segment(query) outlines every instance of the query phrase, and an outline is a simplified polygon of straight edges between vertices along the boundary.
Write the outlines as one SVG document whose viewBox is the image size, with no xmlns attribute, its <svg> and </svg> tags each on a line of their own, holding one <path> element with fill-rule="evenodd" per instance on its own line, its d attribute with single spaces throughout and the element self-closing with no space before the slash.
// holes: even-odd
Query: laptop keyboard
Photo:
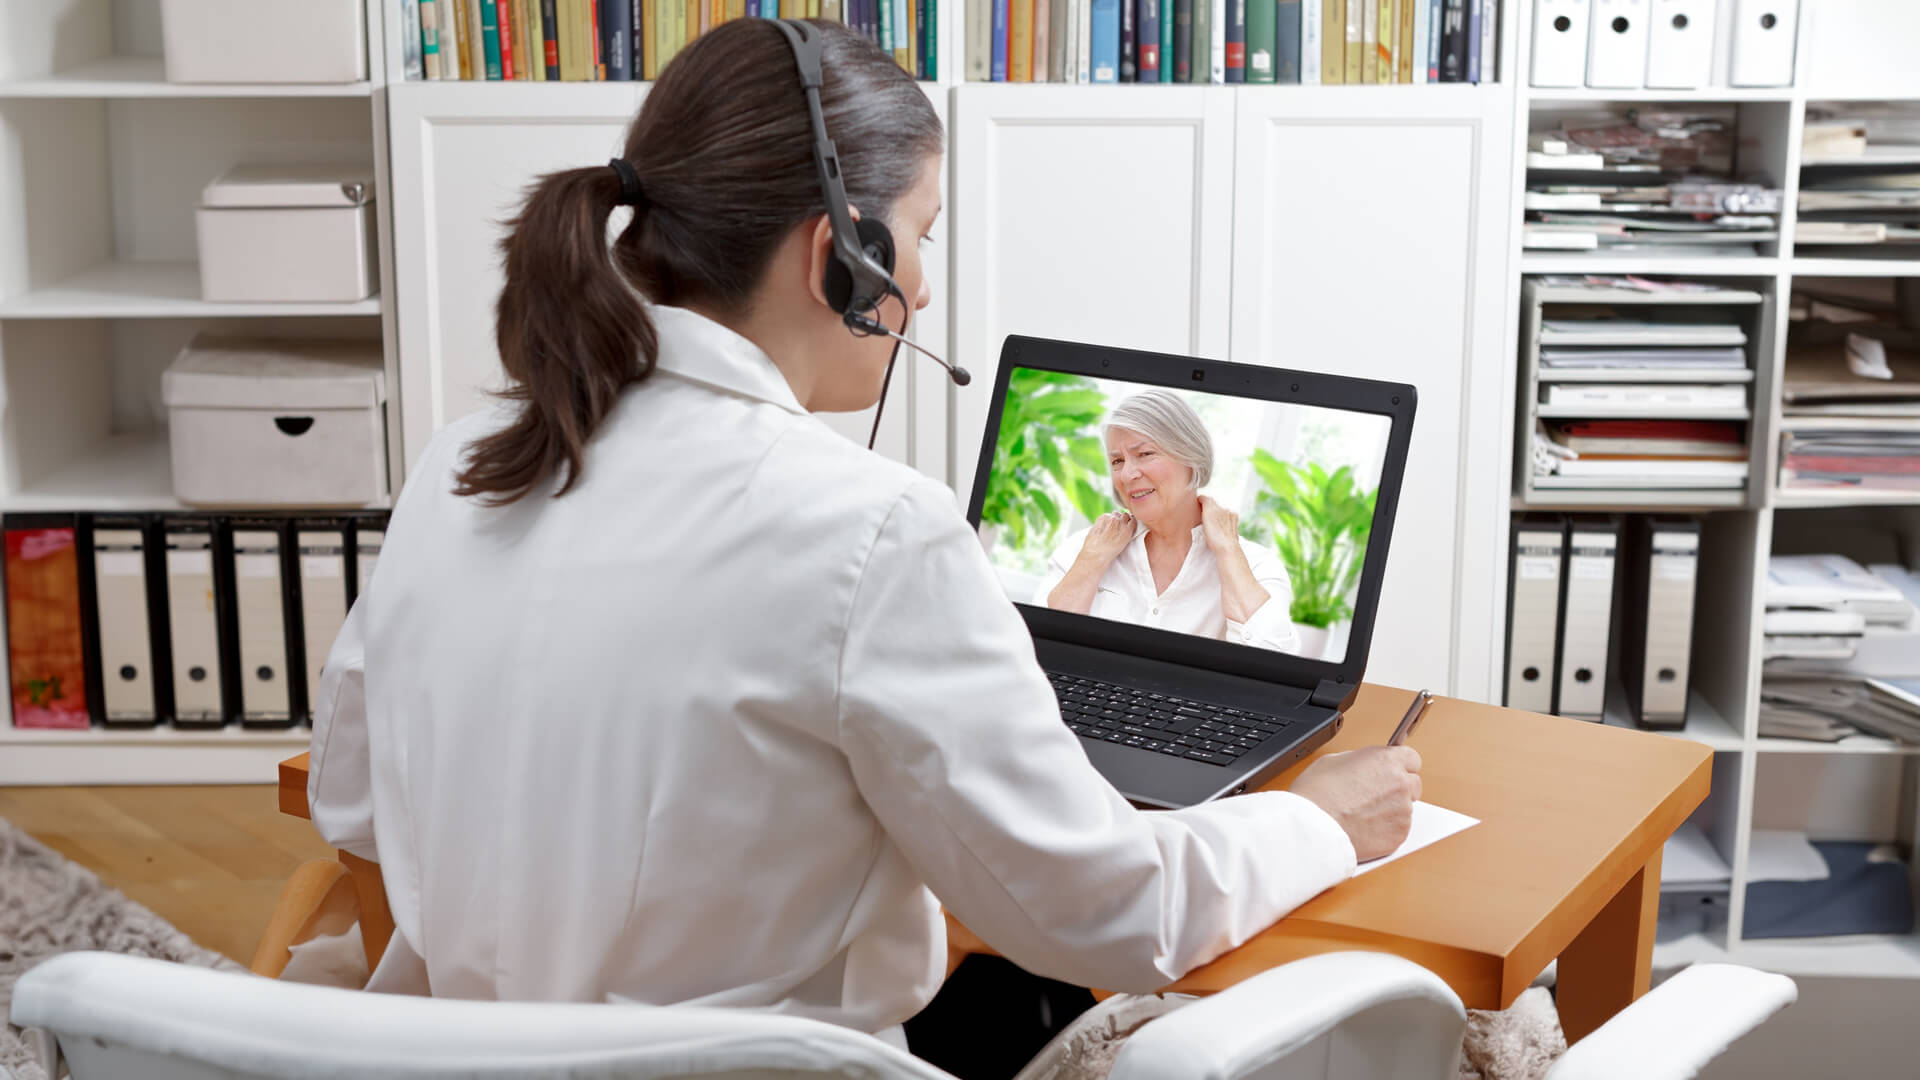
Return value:
<svg viewBox="0 0 1920 1080">
<path fill-rule="evenodd" d="M 1068 675 L 1049 673 L 1066 724 L 1078 735 L 1226 767 L 1291 725 L 1292 721 L 1247 710 L 1232 709 Z"/>
</svg>

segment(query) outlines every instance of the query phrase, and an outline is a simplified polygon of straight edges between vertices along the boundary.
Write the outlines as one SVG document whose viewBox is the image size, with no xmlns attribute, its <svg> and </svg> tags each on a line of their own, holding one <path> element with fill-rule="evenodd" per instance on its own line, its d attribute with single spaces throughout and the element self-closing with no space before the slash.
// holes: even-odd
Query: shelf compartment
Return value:
<svg viewBox="0 0 1920 1080">
<path fill-rule="evenodd" d="M 1554 405 L 1538 404 L 1535 415 L 1542 419 L 1614 419 L 1746 421 L 1753 417 L 1749 408 L 1723 408 L 1627 406 Z"/>
<path fill-rule="evenodd" d="M 332 303 L 270 302 L 249 303 L 212 302 L 201 299 L 198 264 L 191 262 L 143 262 L 116 260 L 96 265 L 56 284 L 0 299 L 0 318 L 27 319 L 263 317 L 314 316 L 378 316 L 382 309 L 382 295 L 378 293 L 364 300 Z"/>
<path fill-rule="evenodd" d="M 342 84 L 196 84 L 174 83 L 165 80 L 163 59 L 157 56 L 113 56 L 38 77 L 0 81 L 0 98 L 57 98 L 82 99 L 129 98 L 333 98 L 370 97 L 373 84 L 365 81 Z"/>
<path fill-rule="evenodd" d="M 181 510 L 186 508 L 173 495 L 169 449 L 166 432 L 116 435 L 77 457 L 69 463 L 16 492 L 0 494 L 0 509 L 11 512 L 72 512 L 85 511 L 122 512 Z"/>
<path fill-rule="evenodd" d="M 1702 384 L 1736 384 L 1753 382 L 1754 374 L 1751 369 L 1676 370 L 1658 369 L 1556 369 L 1542 366 L 1537 379 L 1542 383 L 1608 383 L 1631 384 L 1647 383 Z"/>
<path fill-rule="evenodd" d="M 1717 751 L 1736 751 L 1743 748 L 1744 742 L 1741 735 L 1697 689 L 1689 691 L 1686 723 L 1684 729 L 1658 731 L 1639 727 L 1633 721 L 1627 705 L 1625 687 L 1616 680 L 1607 695 L 1603 723 L 1607 726 L 1650 733 L 1702 743 Z"/>
</svg>

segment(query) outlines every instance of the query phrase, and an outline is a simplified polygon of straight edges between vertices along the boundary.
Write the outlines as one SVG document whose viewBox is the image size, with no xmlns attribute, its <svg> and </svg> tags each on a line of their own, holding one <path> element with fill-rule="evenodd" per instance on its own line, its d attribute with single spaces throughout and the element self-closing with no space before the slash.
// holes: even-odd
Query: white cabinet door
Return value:
<svg viewBox="0 0 1920 1080">
<path fill-rule="evenodd" d="M 499 244 L 530 183 L 549 171 L 600 164 L 621 152 L 628 127 L 649 86 L 641 83 L 567 87 L 568 114 L 554 111 L 562 97 L 520 89 L 508 94 L 491 87 L 409 82 L 391 88 L 396 271 L 399 281 L 403 435 L 409 467 L 435 430 L 486 405 L 505 382 L 495 343 L 495 306 L 504 278 Z M 889 394 L 877 449 L 896 459 L 913 462 L 912 390 L 932 386 L 938 406 L 932 418 L 944 419 L 944 389 L 903 350 Z M 872 425 L 873 410 L 850 414 L 821 414 L 829 425 L 865 445 Z M 933 293 L 938 297 L 946 288 L 946 252 L 941 233 L 925 254 Z M 915 338 L 940 343 L 946 335 L 945 314 L 937 303 L 917 320 Z M 937 108 L 944 112 L 944 90 L 929 92 Z M 944 479 L 944 454 L 932 467 Z M 796 90 L 795 109 L 805 107 Z"/>
<path fill-rule="evenodd" d="M 1505 559 L 1505 454 L 1512 404 L 1502 379 L 1511 95 L 1504 87 L 1446 87 L 1362 93 L 1346 88 L 1243 94 L 1238 106 L 1231 359 L 1400 382 L 1417 387 L 1418 406 L 1366 677 L 1371 681 L 1436 689 L 1486 701 L 1499 621 L 1493 608 Z"/>
<path fill-rule="evenodd" d="M 953 392 L 953 483 L 963 504 L 971 492 L 1000 351 L 1007 334 L 1020 334 L 1216 358 L 1227 354 L 1234 92 L 1226 87 L 1017 86 L 969 84 L 954 89 L 952 359 L 975 375 L 971 385 Z"/>
</svg>

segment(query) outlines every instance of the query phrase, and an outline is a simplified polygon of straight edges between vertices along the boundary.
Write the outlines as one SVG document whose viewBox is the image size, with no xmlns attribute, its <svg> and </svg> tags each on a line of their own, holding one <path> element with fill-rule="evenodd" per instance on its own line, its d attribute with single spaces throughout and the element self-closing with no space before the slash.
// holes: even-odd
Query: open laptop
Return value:
<svg viewBox="0 0 1920 1080">
<path fill-rule="evenodd" d="M 1254 788 L 1334 736 L 1365 669 L 1415 411 L 1415 389 L 1408 385 L 1011 335 L 1003 348 L 968 513 L 1009 596 L 1022 612 L 1070 725 L 1097 769 L 1138 806 L 1178 808 Z M 1088 601 L 1089 564 L 1061 591 L 1094 519 L 1132 503 L 1136 521 L 1177 521 L 1183 502 L 1162 500 L 1149 476 L 1169 477 L 1152 440 L 1107 420 L 1138 394 L 1159 389 L 1121 414 L 1142 428 L 1183 422 L 1190 457 L 1196 421 L 1212 449 L 1212 476 L 1199 492 L 1239 515 L 1242 556 L 1269 599 L 1246 615 L 1246 576 L 1233 564 L 1241 622 L 1228 622 L 1207 595 L 1227 561 L 1191 557 L 1163 587 L 1147 559 L 1143 525 L 1110 563 Z"/>
</svg>

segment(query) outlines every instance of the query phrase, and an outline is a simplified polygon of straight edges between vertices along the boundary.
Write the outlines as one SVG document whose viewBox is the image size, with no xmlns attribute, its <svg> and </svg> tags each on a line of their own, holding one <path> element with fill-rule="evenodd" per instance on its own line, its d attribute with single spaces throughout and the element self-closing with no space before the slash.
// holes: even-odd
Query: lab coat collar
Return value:
<svg viewBox="0 0 1920 1080">
<path fill-rule="evenodd" d="M 651 304 L 647 309 L 659 335 L 658 367 L 675 375 L 744 397 L 772 404 L 793 413 L 805 415 L 807 411 L 798 401 L 782 372 L 757 345 L 734 331 L 689 309 Z"/>
</svg>

